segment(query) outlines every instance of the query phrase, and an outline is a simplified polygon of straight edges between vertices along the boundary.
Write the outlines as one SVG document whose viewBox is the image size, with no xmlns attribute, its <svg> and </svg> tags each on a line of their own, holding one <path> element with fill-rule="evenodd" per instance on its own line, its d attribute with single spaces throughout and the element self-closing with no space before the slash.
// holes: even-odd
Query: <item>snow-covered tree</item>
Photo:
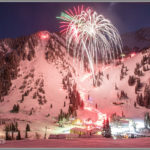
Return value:
<svg viewBox="0 0 150 150">
<path fill-rule="evenodd" d="M 104 119 L 103 126 L 103 128 L 102 135 L 107 138 L 110 138 L 111 136 L 111 130 L 109 122 L 109 121 L 108 117 L 105 121 Z"/>
</svg>

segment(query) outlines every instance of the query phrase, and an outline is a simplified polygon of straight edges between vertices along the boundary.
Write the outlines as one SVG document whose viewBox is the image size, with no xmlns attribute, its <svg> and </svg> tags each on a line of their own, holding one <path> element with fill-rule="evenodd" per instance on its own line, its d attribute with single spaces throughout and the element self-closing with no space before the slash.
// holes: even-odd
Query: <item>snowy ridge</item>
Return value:
<svg viewBox="0 0 150 150">
<path fill-rule="evenodd" d="M 136 47 L 140 49 L 147 48 L 150 46 L 150 28 L 142 28 L 134 32 L 126 33 L 122 35 L 123 45 L 126 46 L 127 46 L 131 49 L 135 48 Z"/>
</svg>

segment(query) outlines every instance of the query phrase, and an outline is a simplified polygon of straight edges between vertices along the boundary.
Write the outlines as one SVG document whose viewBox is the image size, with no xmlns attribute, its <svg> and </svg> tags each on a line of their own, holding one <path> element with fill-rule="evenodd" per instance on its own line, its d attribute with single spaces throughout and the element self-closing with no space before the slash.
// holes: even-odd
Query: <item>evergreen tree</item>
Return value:
<svg viewBox="0 0 150 150">
<path fill-rule="evenodd" d="M 12 123 L 12 131 L 16 132 L 15 131 L 16 129 L 14 123 Z"/>
<path fill-rule="evenodd" d="M 64 108 L 66 106 L 66 102 L 64 100 Z"/>
<path fill-rule="evenodd" d="M 21 137 L 20 130 L 18 130 L 18 134 L 16 138 L 16 140 L 21 140 Z"/>
<path fill-rule="evenodd" d="M 50 107 L 52 108 L 53 106 L 51 103 Z"/>
<path fill-rule="evenodd" d="M 129 76 L 128 83 L 131 87 L 132 86 L 134 85 L 136 80 L 134 76 Z"/>
<path fill-rule="evenodd" d="M 135 87 L 135 92 L 136 94 L 138 90 L 139 91 L 143 86 L 143 85 L 140 80 L 139 78 L 137 81 L 137 83 Z"/>
<path fill-rule="evenodd" d="M 30 131 L 30 125 L 28 123 L 26 126 L 26 131 Z"/>
<path fill-rule="evenodd" d="M 134 107 L 136 107 L 136 102 L 134 102 Z"/>
<path fill-rule="evenodd" d="M 105 131 L 106 127 L 106 120 L 104 118 L 103 125 L 103 131 Z"/>
<path fill-rule="evenodd" d="M 7 131 L 10 131 L 9 125 L 5 125 L 5 129 L 3 130 Z"/>
<path fill-rule="evenodd" d="M 97 103 L 95 106 L 96 110 L 97 108 Z"/>
<path fill-rule="evenodd" d="M 5 131 L 5 140 L 11 140 L 11 138 L 8 133 L 8 131 Z"/>
<path fill-rule="evenodd" d="M 109 74 L 106 75 L 106 76 L 109 81 Z"/>
<path fill-rule="evenodd" d="M 126 117 L 125 116 L 123 112 L 122 110 L 122 117 Z"/>
<path fill-rule="evenodd" d="M 5 140 L 11 140 L 11 137 L 9 136 L 10 126 L 9 125 L 5 125 L 5 130 L 4 128 L 5 132 Z"/>
<path fill-rule="evenodd" d="M 28 135 L 26 130 L 25 133 L 25 138 L 28 138 Z"/>
<path fill-rule="evenodd" d="M 148 128 L 150 124 L 150 117 L 148 112 L 146 112 L 144 118 L 144 122 L 145 128 Z"/>
<path fill-rule="evenodd" d="M 16 122 L 15 125 L 15 131 L 18 131 L 18 122 Z"/>
<path fill-rule="evenodd" d="M 14 113 L 17 109 L 17 107 L 14 103 L 13 109 Z"/>
<path fill-rule="evenodd" d="M 20 108 L 19 109 L 19 104 L 15 105 L 17 104 L 14 104 L 13 108 L 10 112 L 14 113 L 18 113 Z"/>
<path fill-rule="evenodd" d="M 30 131 L 30 127 L 28 123 L 26 126 L 25 137 L 26 138 L 28 138 L 28 131 Z"/>
<path fill-rule="evenodd" d="M 147 69 L 144 65 L 143 67 L 143 70 L 144 72 L 148 70 Z"/>
<path fill-rule="evenodd" d="M 142 94 L 138 94 L 136 98 L 137 104 L 141 105 L 139 106 L 144 106 L 143 102 L 143 98 Z"/>
<path fill-rule="evenodd" d="M 118 88 L 115 82 L 115 90 L 118 90 Z"/>
<path fill-rule="evenodd" d="M 13 141 L 14 138 L 15 126 L 12 122 L 11 127 L 12 137 L 11 137 Z"/>
<path fill-rule="evenodd" d="M 19 112 L 20 107 L 18 103 L 16 107 L 16 112 Z"/>
<path fill-rule="evenodd" d="M 111 136 L 111 129 L 109 124 L 109 120 L 108 117 L 105 121 L 104 119 L 103 126 L 103 136 L 107 138 L 110 138 Z"/>
</svg>

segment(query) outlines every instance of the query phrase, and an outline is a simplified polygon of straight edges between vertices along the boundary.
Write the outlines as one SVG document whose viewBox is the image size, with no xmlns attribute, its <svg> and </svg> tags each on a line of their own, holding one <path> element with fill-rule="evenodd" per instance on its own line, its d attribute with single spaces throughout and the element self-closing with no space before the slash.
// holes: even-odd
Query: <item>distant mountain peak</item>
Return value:
<svg viewBox="0 0 150 150">
<path fill-rule="evenodd" d="M 128 47 L 130 49 L 135 49 L 133 48 L 138 47 L 139 50 L 141 50 L 145 48 L 148 48 L 150 45 L 150 27 L 143 27 L 145 28 L 141 28 L 138 30 L 133 32 L 129 32 L 122 35 L 122 37 L 123 45 Z"/>
</svg>

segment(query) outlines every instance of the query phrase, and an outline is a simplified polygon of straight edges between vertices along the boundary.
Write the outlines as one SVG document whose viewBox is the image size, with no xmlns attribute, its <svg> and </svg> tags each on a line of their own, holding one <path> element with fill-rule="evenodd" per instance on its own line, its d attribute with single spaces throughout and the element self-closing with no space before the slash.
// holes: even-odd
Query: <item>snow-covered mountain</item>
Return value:
<svg viewBox="0 0 150 150">
<path fill-rule="evenodd" d="M 136 31 L 131 32 L 123 34 L 122 35 L 123 44 L 126 48 L 127 49 L 131 50 L 130 51 L 134 50 L 137 51 L 141 51 L 139 50 L 144 49 L 150 47 L 150 27 L 146 27 L 148 28 L 142 28 Z"/>
<path fill-rule="evenodd" d="M 81 119 L 86 119 L 97 120 L 97 110 L 110 116 L 114 113 L 132 118 L 143 118 L 145 112 L 149 111 L 150 101 L 148 93 L 144 88 L 150 86 L 150 48 L 145 51 L 123 59 L 123 62 L 118 65 L 99 66 L 96 77 L 97 81 L 97 86 L 94 87 L 91 73 L 88 72 L 88 68 L 86 71 L 81 71 L 78 63 L 74 62 L 72 57 L 68 53 L 65 46 L 65 40 L 61 35 L 54 33 L 50 33 L 46 31 L 42 31 L 29 36 L 15 39 L 5 39 L 0 41 L 0 89 L 1 93 L 0 106 L 0 119 L 15 119 L 20 122 L 20 126 L 24 126 L 24 122 L 30 122 L 31 124 L 32 130 L 45 130 L 45 125 L 52 129 L 57 129 L 54 131 L 59 133 L 60 129 L 56 124 L 57 120 L 62 117 L 77 117 Z M 142 92 L 143 96 L 139 103 L 138 97 Z M 129 82 L 130 75 L 133 78 Z M 142 86 L 139 85 L 139 78 Z M 15 108 L 19 106 L 19 111 Z"/>
<path fill-rule="evenodd" d="M 61 40 L 57 34 L 51 34 L 45 31 L 43 31 L 32 35 L 28 37 L 19 38 L 14 40 L 6 39 L 1 41 L 1 65 L 0 69 L 1 73 L 1 87 L 1 95 L 0 118 L 7 118 L 11 119 L 16 118 L 21 120 L 25 120 L 29 121 L 33 120 L 37 122 L 43 118 L 53 122 L 54 117 L 57 117 L 62 108 L 64 113 L 68 111 L 69 102 L 67 90 L 63 89 L 62 79 L 65 78 L 69 80 L 67 76 L 69 72 L 73 72 L 71 66 L 64 57 L 67 58 L 66 54 L 66 50 L 63 46 L 62 39 Z M 19 104 L 19 113 L 15 113 L 13 109 L 14 105 L 16 105 Z M 60 39 L 58 42 L 58 38 Z M 71 82 L 67 81 L 71 84 Z"/>
</svg>

